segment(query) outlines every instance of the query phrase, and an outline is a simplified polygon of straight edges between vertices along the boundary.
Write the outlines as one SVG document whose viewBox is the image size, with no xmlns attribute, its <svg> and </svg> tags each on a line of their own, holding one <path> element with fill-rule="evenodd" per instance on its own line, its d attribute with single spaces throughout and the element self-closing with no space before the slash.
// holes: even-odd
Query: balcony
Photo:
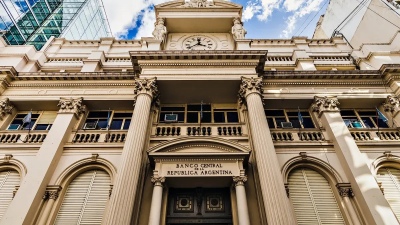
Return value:
<svg viewBox="0 0 400 225">
<path fill-rule="evenodd" d="M 322 131 L 318 129 L 271 129 L 271 136 L 273 141 L 276 142 L 293 142 L 297 141 L 306 142 L 316 142 L 325 141 L 325 138 Z"/>
<path fill-rule="evenodd" d="M 193 125 L 185 124 L 159 124 L 153 127 L 151 132 L 152 137 L 175 137 L 198 136 L 203 136 L 232 137 L 247 137 L 248 134 L 246 126 L 243 124 L 235 124 L 205 124 L 201 126 L 197 124 Z"/>
<path fill-rule="evenodd" d="M 20 130 L 16 131 L 1 131 L 0 134 L 0 144 L 15 143 L 42 143 L 46 137 L 48 132 L 49 131 L 31 131 L 29 132 L 25 130 Z"/>
<path fill-rule="evenodd" d="M 125 142 L 127 132 L 126 130 L 122 131 L 108 130 L 110 131 L 104 130 L 80 130 L 78 131 L 72 135 L 69 141 L 71 143 L 121 143 Z"/>
<path fill-rule="evenodd" d="M 354 129 L 349 129 L 352 136 L 356 142 L 369 141 L 396 141 L 400 140 L 400 131 L 396 129 L 390 129 L 384 128 L 377 130 L 379 129 L 356 129 L 352 128 Z"/>
</svg>

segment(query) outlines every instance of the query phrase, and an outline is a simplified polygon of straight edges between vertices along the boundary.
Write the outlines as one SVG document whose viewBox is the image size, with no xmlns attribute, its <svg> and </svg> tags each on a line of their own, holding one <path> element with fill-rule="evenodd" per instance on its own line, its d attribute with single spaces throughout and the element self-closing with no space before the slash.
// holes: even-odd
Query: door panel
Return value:
<svg viewBox="0 0 400 225">
<path fill-rule="evenodd" d="M 167 225 L 182 225 L 195 224 L 218 225 L 232 225 L 232 217 L 230 200 L 229 195 L 229 188 L 211 189 L 202 188 L 184 189 L 173 189 L 171 188 L 169 192 L 169 196 L 167 220 Z"/>
</svg>

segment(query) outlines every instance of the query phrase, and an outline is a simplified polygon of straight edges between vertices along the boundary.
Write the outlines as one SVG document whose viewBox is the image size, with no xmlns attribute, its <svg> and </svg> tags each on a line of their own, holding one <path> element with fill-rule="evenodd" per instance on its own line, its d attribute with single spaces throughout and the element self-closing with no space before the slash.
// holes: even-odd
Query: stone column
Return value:
<svg viewBox="0 0 400 225">
<path fill-rule="evenodd" d="M 388 120 L 388 123 L 390 127 L 393 123 L 397 128 L 400 127 L 400 101 L 398 96 L 392 95 L 388 95 L 384 103 L 382 105 L 384 109 L 384 111 L 390 114 L 392 116 L 387 116 Z"/>
<path fill-rule="evenodd" d="M 37 224 L 38 225 L 45 225 L 50 215 L 51 211 L 53 208 L 55 202 L 59 196 L 59 192 L 61 191 L 62 187 L 58 185 L 50 185 L 52 186 L 48 186 L 46 191 L 42 198 L 45 200 L 47 200 L 47 203 L 44 208 L 41 216 Z"/>
<path fill-rule="evenodd" d="M 19 189 L 4 215 L 0 223 L 2 225 L 30 225 L 41 202 L 47 186 L 62 154 L 64 144 L 70 136 L 72 129 L 81 113 L 85 110 L 85 106 L 83 104 L 83 98 L 71 99 L 73 98 L 62 98 L 59 103 L 60 109 L 56 118 L 47 136 L 43 142 L 35 158 L 29 165 L 28 172 L 22 181 Z"/>
<path fill-rule="evenodd" d="M 361 225 L 356 212 L 351 202 L 351 198 L 355 195 L 354 194 L 352 190 L 351 185 L 350 183 L 337 183 L 336 186 L 341 197 L 342 197 L 346 207 L 348 213 L 353 225 Z"/>
<path fill-rule="evenodd" d="M 237 176 L 232 178 L 235 183 L 235 187 L 237 203 L 237 211 L 238 215 L 239 225 L 250 225 L 250 221 L 249 216 L 247 202 L 246 193 L 244 184 L 247 180 L 247 176 Z"/>
<path fill-rule="evenodd" d="M 262 78 L 243 78 L 239 93 L 240 100 L 247 103 L 249 122 L 253 146 L 259 175 L 261 190 L 266 212 L 268 225 L 292 225 L 296 224 L 295 216 L 289 208 L 291 207 L 285 191 L 284 183 L 274 146 L 267 122 L 263 106 L 262 91 Z"/>
<path fill-rule="evenodd" d="M 162 201 L 163 191 L 163 187 L 162 183 L 166 182 L 165 181 L 165 177 L 152 177 L 151 181 L 154 183 L 153 193 L 152 197 L 151 206 L 148 225 L 160 225 L 160 221 Z"/>
<path fill-rule="evenodd" d="M 349 180 L 354 193 L 354 197 L 358 204 L 368 224 L 374 224 L 378 225 L 387 224 L 399 224 L 388 203 L 384 197 L 370 169 L 351 134 L 344 122 L 339 111 L 338 105 L 340 104 L 338 100 L 335 96 L 331 97 L 326 96 L 322 97 L 314 96 L 314 102 L 311 107 L 313 111 L 317 112 L 322 123 L 333 142 L 336 154 L 346 175 Z"/>
<path fill-rule="evenodd" d="M 131 220 L 134 205 L 135 201 L 135 197 L 138 186 L 143 156 L 144 148 L 147 138 L 147 131 L 149 123 L 151 106 L 153 98 L 158 95 L 157 94 L 156 78 L 151 79 L 136 79 L 135 84 L 136 102 L 135 107 L 123 149 L 117 175 L 114 184 L 113 189 L 106 213 L 102 223 L 104 225 L 129 225 Z"/>
</svg>

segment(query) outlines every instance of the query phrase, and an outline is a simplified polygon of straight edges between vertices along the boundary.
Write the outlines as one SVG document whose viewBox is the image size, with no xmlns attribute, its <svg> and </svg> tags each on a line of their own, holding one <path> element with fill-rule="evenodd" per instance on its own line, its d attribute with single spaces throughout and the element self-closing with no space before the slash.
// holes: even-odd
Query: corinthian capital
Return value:
<svg viewBox="0 0 400 225">
<path fill-rule="evenodd" d="M 43 197 L 43 199 L 50 199 L 57 200 L 57 199 L 59 196 L 59 192 L 61 191 L 62 187 L 58 185 L 50 185 L 48 186 L 47 187 L 45 193 Z"/>
<path fill-rule="evenodd" d="M 154 186 L 161 186 L 163 185 L 161 184 L 165 182 L 165 177 L 152 176 L 151 178 L 151 182 L 154 183 Z"/>
<path fill-rule="evenodd" d="M 338 189 L 339 193 L 341 197 L 353 197 L 354 195 L 353 190 L 352 192 L 351 184 L 349 183 L 339 183 L 335 185 Z"/>
<path fill-rule="evenodd" d="M 156 78 L 153 78 L 149 79 L 145 78 L 143 79 L 136 79 L 135 82 L 135 90 L 134 90 L 136 95 L 144 94 L 148 94 L 149 95 L 153 98 L 157 96 L 158 94 L 158 88 L 156 82 Z"/>
<path fill-rule="evenodd" d="M 82 97 L 80 98 L 75 98 L 77 99 L 69 98 L 60 98 L 60 100 L 57 106 L 61 107 L 60 108 L 59 113 L 73 113 L 77 116 L 86 111 L 86 107 L 87 106 L 83 105 L 83 99 Z"/>
<path fill-rule="evenodd" d="M 394 95 L 388 95 L 384 103 L 383 104 L 384 110 L 388 112 L 391 112 L 393 115 L 394 117 L 400 110 L 400 104 L 399 97 L 398 97 Z"/>
<path fill-rule="evenodd" d="M 239 93 L 239 97 L 243 100 L 245 100 L 246 96 L 252 93 L 256 93 L 261 95 L 263 92 L 262 86 L 263 86 L 262 82 L 262 78 L 252 78 L 254 77 L 248 78 L 242 77 L 241 81 L 242 81 L 240 86 Z"/>
<path fill-rule="evenodd" d="M 235 186 L 243 186 L 246 181 L 247 183 L 247 176 L 236 176 L 232 178 L 234 179 L 233 180 L 235 184 Z"/>
<path fill-rule="evenodd" d="M 339 106 L 340 104 L 336 96 L 325 96 L 321 97 L 317 96 L 314 96 L 314 101 L 311 106 L 312 110 L 319 113 L 320 116 L 322 113 L 323 112 L 339 112 L 338 104 Z"/>
<path fill-rule="evenodd" d="M 4 116 L 8 114 L 12 114 L 11 113 L 14 107 L 10 102 L 8 98 L 4 98 L 6 99 L 0 100 L 0 120 L 3 120 Z"/>
</svg>

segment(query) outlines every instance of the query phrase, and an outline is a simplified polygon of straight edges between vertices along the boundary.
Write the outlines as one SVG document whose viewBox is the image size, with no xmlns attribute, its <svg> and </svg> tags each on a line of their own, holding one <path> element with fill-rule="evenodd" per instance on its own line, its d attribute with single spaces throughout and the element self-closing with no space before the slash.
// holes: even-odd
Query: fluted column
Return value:
<svg viewBox="0 0 400 225">
<path fill-rule="evenodd" d="M 246 193 L 244 184 L 247 180 L 247 176 L 236 176 L 238 177 L 233 177 L 233 180 L 235 184 L 235 188 L 237 203 L 237 211 L 238 215 L 239 225 L 250 225 L 250 221 L 249 216 L 247 201 Z"/>
<path fill-rule="evenodd" d="M 269 129 L 264 111 L 261 93 L 262 93 L 262 78 L 242 78 L 242 82 L 239 93 L 240 100 L 247 102 L 248 113 L 251 133 L 254 150 L 259 176 L 262 195 L 266 211 L 267 221 L 269 225 L 292 225 L 296 224 L 295 217 L 289 207 L 291 207 L 285 191 L 284 183 L 274 146 Z"/>
<path fill-rule="evenodd" d="M 112 193 L 105 217 L 104 218 L 102 224 L 107 225 L 129 225 L 131 220 L 139 178 L 140 176 L 141 162 L 147 137 L 147 131 L 150 115 L 151 103 L 157 92 L 156 79 L 137 79 L 135 82 L 136 102 L 135 107 L 123 149 L 117 174 Z"/>
<path fill-rule="evenodd" d="M 45 206 L 41 216 L 37 224 L 38 225 L 45 225 L 48 219 L 55 202 L 59 196 L 59 192 L 62 190 L 61 186 L 57 185 L 50 185 L 52 186 L 48 186 L 46 191 L 43 197 L 44 200 L 47 200 L 47 204 Z"/>
<path fill-rule="evenodd" d="M 151 206 L 148 225 L 160 225 L 160 220 L 162 204 L 163 186 L 162 182 L 163 183 L 165 182 L 165 178 L 163 177 L 152 177 L 151 181 L 154 183 L 153 193 L 152 197 Z"/>
<path fill-rule="evenodd" d="M 369 167 L 351 134 L 344 122 L 341 116 L 338 106 L 340 104 L 336 96 L 322 96 L 324 97 L 314 96 L 314 102 L 311 106 L 312 110 L 318 113 L 322 123 L 333 142 L 336 154 L 346 175 L 349 180 L 356 200 L 368 224 L 374 225 L 391 224 L 399 224 L 388 203 L 384 197 Z"/>
<path fill-rule="evenodd" d="M 35 214 L 40 205 L 47 186 L 55 170 L 63 151 L 64 144 L 70 135 L 73 127 L 76 123 L 79 116 L 81 114 L 85 111 L 85 107 L 83 104 L 83 98 L 61 98 L 58 105 L 60 109 L 56 118 L 53 124 L 36 155 L 34 160 L 32 160 L 28 168 L 28 171 L 25 177 L 22 181 L 18 190 L 13 200 L 10 204 L 0 223 L 2 225 L 30 225 L 34 219 Z"/>
</svg>

